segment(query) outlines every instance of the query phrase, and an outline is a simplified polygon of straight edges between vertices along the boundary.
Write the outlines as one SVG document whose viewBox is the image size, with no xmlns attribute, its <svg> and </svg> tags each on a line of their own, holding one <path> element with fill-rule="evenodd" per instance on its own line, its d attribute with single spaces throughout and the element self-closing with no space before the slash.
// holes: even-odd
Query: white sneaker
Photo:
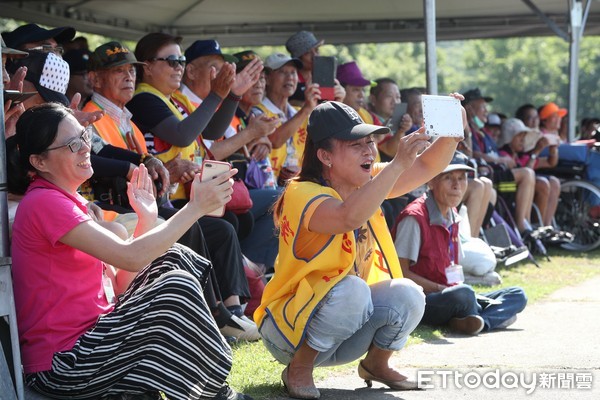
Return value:
<svg viewBox="0 0 600 400">
<path fill-rule="evenodd" d="M 258 330 L 258 328 L 256 324 L 245 316 L 241 317 L 242 318 L 232 315 L 230 319 L 224 327 L 220 328 L 220 331 L 223 336 L 228 336 L 236 338 L 237 340 L 256 341 L 262 338 Z"/>
<path fill-rule="evenodd" d="M 496 286 L 502 284 L 502 280 L 499 274 L 495 271 L 491 271 L 481 276 L 465 274 L 465 283 L 471 285 L 492 286 Z"/>
<path fill-rule="evenodd" d="M 503 322 L 496 327 L 495 329 L 505 329 L 516 322 L 517 319 L 517 315 L 513 315 L 513 316 Z"/>
</svg>

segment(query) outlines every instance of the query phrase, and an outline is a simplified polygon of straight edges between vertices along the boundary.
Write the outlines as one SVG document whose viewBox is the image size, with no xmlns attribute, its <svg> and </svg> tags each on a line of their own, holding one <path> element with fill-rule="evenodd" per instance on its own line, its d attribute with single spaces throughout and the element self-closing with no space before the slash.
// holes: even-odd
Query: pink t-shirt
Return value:
<svg viewBox="0 0 600 400">
<path fill-rule="evenodd" d="M 63 236 L 79 224 L 91 219 L 86 210 L 86 200 L 79 195 L 73 196 L 42 178 L 37 178 L 31 183 L 25 196 L 19 205 L 13 226 L 12 253 L 14 288 L 21 350 L 25 373 L 29 373 L 50 370 L 54 353 L 71 349 L 79 337 L 95 324 L 99 316 L 112 310 L 112 306 L 107 302 L 102 285 L 103 267 L 99 259 L 59 242 Z"/>
</svg>

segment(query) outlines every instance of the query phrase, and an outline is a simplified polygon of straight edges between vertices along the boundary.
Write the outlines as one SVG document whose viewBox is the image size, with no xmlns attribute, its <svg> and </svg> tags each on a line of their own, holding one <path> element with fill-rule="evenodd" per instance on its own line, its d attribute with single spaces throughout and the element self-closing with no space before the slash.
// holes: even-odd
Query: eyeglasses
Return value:
<svg viewBox="0 0 600 400">
<path fill-rule="evenodd" d="M 72 153 L 76 153 L 80 151 L 84 143 L 88 145 L 91 143 L 92 133 L 91 128 L 87 126 L 82 132 L 80 136 L 72 139 L 67 143 L 63 145 L 49 148 L 45 150 L 48 151 L 68 147 Z"/>
<path fill-rule="evenodd" d="M 174 69 L 178 66 L 185 67 L 186 62 L 186 58 L 187 57 L 183 56 L 170 55 L 169 57 L 163 58 L 155 57 L 150 59 L 149 61 L 166 61 L 169 65 L 171 67 Z"/>
<path fill-rule="evenodd" d="M 53 53 L 57 55 L 61 55 L 62 56 L 64 52 L 64 48 L 61 46 L 57 46 L 55 47 L 51 45 L 42 45 L 35 47 L 26 49 L 26 51 L 40 51 L 46 53 Z"/>
</svg>

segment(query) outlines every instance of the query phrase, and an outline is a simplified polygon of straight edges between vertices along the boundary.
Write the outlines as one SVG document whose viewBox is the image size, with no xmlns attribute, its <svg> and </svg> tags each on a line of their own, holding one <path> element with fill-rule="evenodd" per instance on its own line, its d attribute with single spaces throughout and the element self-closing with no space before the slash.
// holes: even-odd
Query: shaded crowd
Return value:
<svg viewBox="0 0 600 400">
<path fill-rule="evenodd" d="M 492 247 L 483 233 L 490 224 L 498 201 L 505 203 L 518 234 L 532 252 L 538 240 L 554 245 L 573 238 L 552 226 L 560 192 L 560 180 L 541 170 L 557 166 L 564 110 L 553 104 L 520 106 L 512 119 L 487 112 L 491 99 L 476 89 L 450 95 L 460 102 L 465 138 L 431 137 L 423 129 L 422 88 L 401 89 L 391 78 L 366 79 L 355 61 L 339 65 L 330 86 L 313 82 L 313 65 L 324 42 L 308 31 L 297 32 L 285 42 L 289 54 L 273 53 L 263 60 L 253 49 L 225 55 L 216 40 L 198 40 L 182 50 L 181 38 L 165 33 L 149 33 L 131 50 L 118 42 L 105 43 L 91 51 L 71 27 L 47 29 L 29 23 L 2 35 L 3 80 L 5 87 L 5 118 L 14 287 L 26 384 L 49 397 L 104 398 L 132 395 L 157 399 L 160 391 L 170 399 L 251 399 L 226 385 L 232 363 L 231 340 L 263 341 L 267 350 L 285 366 L 281 377 L 290 397 L 312 399 L 321 396 L 312 379 L 313 367 L 341 364 L 363 357 L 357 373 L 369 384 L 377 380 L 396 390 L 414 390 L 419 386 L 387 363 L 419 323 L 441 326 L 469 335 L 510 326 L 526 305 L 527 295 L 517 286 L 477 294 L 470 285 L 499 286 L 503 280 L 494 267 L 509 253 L 525 249 Z M 592 140 L 600 121 L 588 118 L 582 125 L 582 136 Z M 203 181 L 204 171 L 227 162 L 227 171 Z M 532 204 L 539 209 L 540 220 L 531 221 Z"/>
</svg>

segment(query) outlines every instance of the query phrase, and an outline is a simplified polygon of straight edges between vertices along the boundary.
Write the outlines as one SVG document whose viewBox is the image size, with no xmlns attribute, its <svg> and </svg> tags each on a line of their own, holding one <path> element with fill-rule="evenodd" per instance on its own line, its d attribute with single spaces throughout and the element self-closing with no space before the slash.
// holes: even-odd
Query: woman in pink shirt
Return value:
<svg viewBox="0 0 600 400">
<path fill-rule="evenodd" d="M 198 218 L 223 205 L 232 197 L 231 176 L 235 170 L 206 183 L 194 178 L 191 201 L 169 220 L 155 228 L 157 209 L 148 172 L 143 165 L 136 169 L 128 186 L 129 199 L 139 219 L 133 238 L 124 240 L 105 229 L 87 213 L 86 202 L 77 192 L 78 187 L 93 175 L 90 160 L 91 132 L 78 123 L 70 109 L 53 102 L 27 109 L 18 122 L 15 135 L 7 140 L 7 153 L 9 160 L 9 190 L 25 194 L 14 220 L 12 245 L 13 271 L 20 341 L 27 384 L 49 397 L 89 399 L 112 395 L 150 393 L 157 396 L 160 390 L 170 399 L 206 398 L 225 399 L 250 399 L 231 390 L 225 382 L 231 367 L 231 351 L 218 329 L 201 293 L 211 263 L 185 247 L 174 243 Z M 114 301 L 111 280 L 106 274 L 106 264 L 118 266 L 124 272 L 136 272 L 137 276 L 127 290 Z"/>
</svg>

